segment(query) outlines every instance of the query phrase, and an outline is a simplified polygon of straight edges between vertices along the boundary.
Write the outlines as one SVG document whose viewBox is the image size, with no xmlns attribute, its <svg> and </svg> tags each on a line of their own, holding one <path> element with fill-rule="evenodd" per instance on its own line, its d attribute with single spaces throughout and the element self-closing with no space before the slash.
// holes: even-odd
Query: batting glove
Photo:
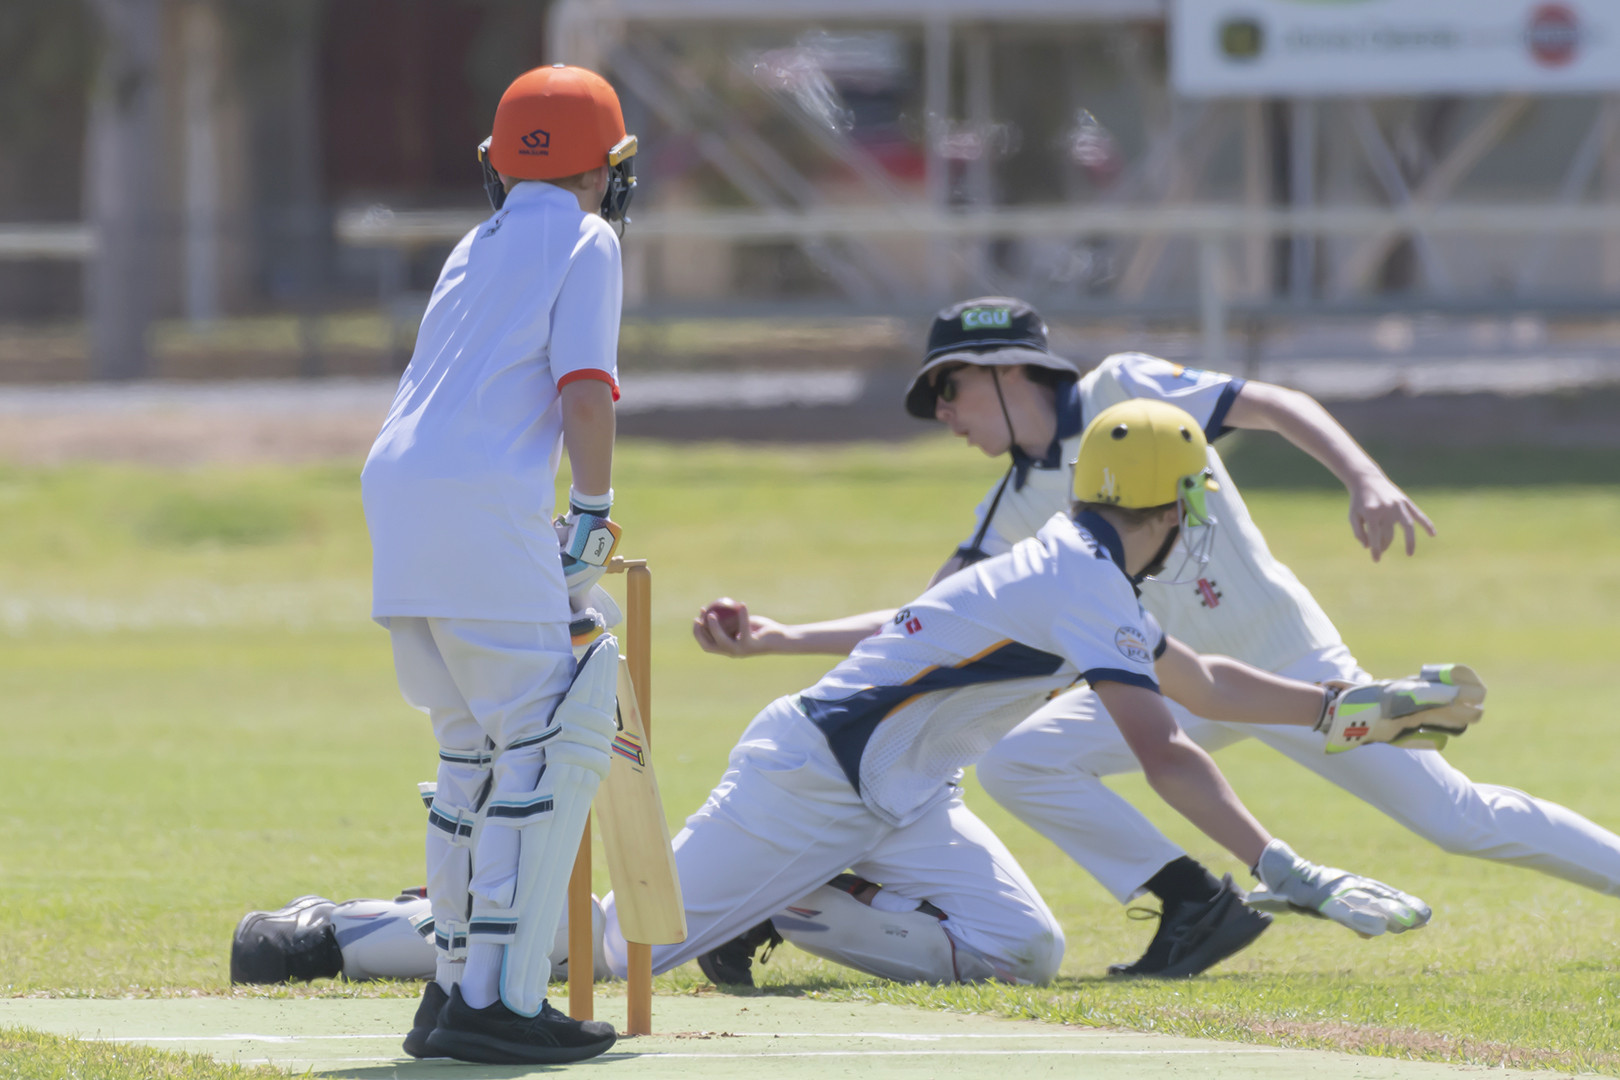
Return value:
<svg viewBox="0 0 1620 1080">
<path fill-rule="evenodd" d="M 594 512 L 571 505 L 568 514 L 557 519 L 554 524 L 558 537 L 564 574 L 571 606 L 580 606 L 604 572 L 619 543 L 621 527 L 607 517 L 607 509 Z"/>
<path fill-rule="evenodd" d="M 1461 664 L 1425 665 L 1418 675 L 1358 685 L 1330 684 L 1317 730 L 1327 735 L 1326 752 L 1334 754 L 1372 743 L 1385 742 L 1408 748 L 1440 750 L 1451 735 L 1461 735 L 1482 717 L 1486 688 L 1473 669 Z"/>
<path fill-rule="evenodd" d="M 1273 913 L 1298 912 L 1332 920 L 1367 938 L 1387 933 L 1400 933 L 1425 926 L 1432 917 L 1432 909 L 1420 899 L 1378 881 L 1335 868 L 1322 866 L 1300 858 L 1283 841 L 1272 839 L 1252 871 L 1263 885 L 1249 894 L 1248 906 Z"/>
<path fill-rule="evenodd" d="M 618 626 L 623 620 L 622 612 L 611 596 L 599 585 L 594 585 L 580 602 L 573 603 L 570 625 L 571 644 L 577 661 L 596 638 Z"/>
</svg>

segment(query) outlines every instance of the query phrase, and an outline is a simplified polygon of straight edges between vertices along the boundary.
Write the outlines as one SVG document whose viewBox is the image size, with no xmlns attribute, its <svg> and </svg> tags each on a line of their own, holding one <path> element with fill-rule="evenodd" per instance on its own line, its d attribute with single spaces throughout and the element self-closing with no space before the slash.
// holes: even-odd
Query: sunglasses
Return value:
<svg viewBox="0 0 1620 1080">
<path fill-rule="evenodd" d="M 933 389 L 938 401 L 952 404 L 958 395 L 958 387 L 954 376 L 968 365 L 956 365 L 943 370 L 933 381 Z"/>
</svg>

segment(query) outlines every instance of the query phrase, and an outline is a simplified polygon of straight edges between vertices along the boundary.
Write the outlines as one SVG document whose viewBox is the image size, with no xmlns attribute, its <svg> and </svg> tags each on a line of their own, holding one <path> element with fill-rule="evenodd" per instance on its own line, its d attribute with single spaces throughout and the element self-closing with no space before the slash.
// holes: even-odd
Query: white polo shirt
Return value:
<svg viewBox="0 0 1620 1080">
<path fill-rule="evenodd" d="M 1211 558 L 1196 581 L 1175 585 L 1145 581 L 1141 601 L 1167 632 L 1199 652 L 1229 655 L 1266 670 L 1278 671 L 1311 653 L 1342 643 L 1339 634 L 1318 603 L 1290 569 L 1273 555 L 1213 445 L 1207 457 L 1221 490 L 1208 493 L 1205 503 L 1218 521 Z M 1226 431 L 1225 418 L 1245 380 L 1183 366 L 1139 352 L 1111 355 L 1079 381 L 1078 386 L 1058 402 L 1059 434 L 1045 460 L 1037 461 L 1015 452 L 1013 467 L 979 505 L 974 533 L 956 552 L 967 560 L 1004 552 L 1073 502 L 1073 467 L 1085 423 L 1111 405 L 1136 397 L 1165 401 L 1186 410 L 1202 426 L 1211 444 Z M 1171 555 L 1170 570 L 1178 569 L 1179 557 Z"/>
<path fill-rule="evenodd" d="M 891 823 L 905 825 L 947 792 L 947 783 L 1052 695 L 1078 680 L 1119 682 L 1158 691 L 1153 662 L 1164 647 L 1164 637 L 1153 618 L 1143 610 L 1122 567 L 1123 552 L 1115 529 L 1089 512 L 1076 519 L 1062 513 L 1004 555 L 981 562 L 939 582 L 897 614 L 881 631 L 859 642 L 850 656 L 794 701 L 823 733 L 834 757 L 868 806 Z"/>
<path fill-rule="evenodd" d="M 501 210 L 464 236 L 449 257 L 433 290 L 412 358 L 362 472 L 363 501 L 374 554 L 374 617 L 417 616 L 537 622 L 567 621 L 568 606 L 553 519 L 557 468 L 563 443 L 559 389 L 574 379 L 596 378 L 617 388 L 616 356 L 622 299 L 619 240 L 602 217 L 582 212 L 574 194 L 545 182 L 516 184 Z"/>
</svg>

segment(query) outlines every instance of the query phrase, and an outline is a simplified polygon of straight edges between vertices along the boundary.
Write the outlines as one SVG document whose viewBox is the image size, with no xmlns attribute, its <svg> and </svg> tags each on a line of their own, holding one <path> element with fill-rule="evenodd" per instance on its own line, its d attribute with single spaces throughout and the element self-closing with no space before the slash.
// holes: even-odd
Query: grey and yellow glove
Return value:
<svg viewBox="0 0 1620 1080">
<path fill-rule="evenodd" d="M 1487 688 L 1471 668 L 1460 664 L 1425 665 L 1417 675 L 1365 684 L 1330 684 L 1322 715 L 1315 729 L 1327 736 L 1326 753 L 1341 752 L 1372 743 L 1385 742 L 1412 749 L 1443 749 L 1449 736 L 1460 735 L 1481 718 Z"/>
<path fill-rule="evenodd" d="M 1253 872 L 1262 884 L 1250 893 L 1247 902 L 1250 907 L 1272 913 L 1296 912 L 1335 921 L 1366 938 L 1424 927 L 1432 918 L 1432 910 L 1424 901 L 1378 881 L 1343 870 L 1315 864 L 1297 856 L 1287 844 L 1274 838 L 1264 850 Z"/>
</svg>

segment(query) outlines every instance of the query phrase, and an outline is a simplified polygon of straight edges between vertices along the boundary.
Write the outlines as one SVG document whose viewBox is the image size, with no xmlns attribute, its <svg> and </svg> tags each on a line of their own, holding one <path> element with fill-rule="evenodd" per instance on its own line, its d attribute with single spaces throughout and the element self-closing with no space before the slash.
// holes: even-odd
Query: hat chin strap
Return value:
<svg viewBox="0 0 1620 1080">
<path fill-rule="evenodd" d="M 993 365 L 990 369 L 999 404 L 1006 424 L 1009 436 L 1009 455 L 1018 448 L 1018 443 L 1009 411 L 999 380 L 997 369 Z"/>
</svg>

